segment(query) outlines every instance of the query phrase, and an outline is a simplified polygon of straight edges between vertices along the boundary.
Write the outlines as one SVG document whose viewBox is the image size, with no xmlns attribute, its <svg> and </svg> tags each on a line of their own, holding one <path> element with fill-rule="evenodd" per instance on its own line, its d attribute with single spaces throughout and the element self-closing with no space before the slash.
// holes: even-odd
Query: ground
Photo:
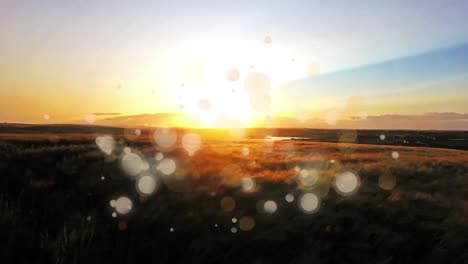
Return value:
<svg viewBox="0 0 468 264">
<path fill-rule="evenodd" d="M 116 142 L 111 154 L 104 153 L 98 139 L 106 133 L 30 133 L 19 135 L 3 134 L 0 141 L 0 255 L 3 263 L 273 263 L 468 263 L 468 156 L 465 150 L 408 146 L 359 144 L 359 135 L 354 143 L 324 142 L 301 140 L 228 139 L 201 134 L 201 146 L 191 156 L 180 143 L 185 131 L 177 130 L 178 142 L 170 148 L 162 148 L 151 139 L 153 130 L 144 131 L 138 136 L 126 133 L 117 134 L 105 131 Z M 141 158 L 142 174 L 129 176 L 122 166 L 123 157 L 131 152 Z M 136 184 L 143 173 L 158 180 L 158 188 L 150 195 L 143 194 Z M 122 215 L 113 203 L 120 197 L 127 197 L 133 204 L 128 213 Z M 173 160 L 175 172 L 164 175 L 163 159 Z M 318 198 L 317 208 L 307 212 L 315 204 L 303 203 L 305 193 Z M 345 173 L 357 182 L 338 181 Z"/>
</svg>

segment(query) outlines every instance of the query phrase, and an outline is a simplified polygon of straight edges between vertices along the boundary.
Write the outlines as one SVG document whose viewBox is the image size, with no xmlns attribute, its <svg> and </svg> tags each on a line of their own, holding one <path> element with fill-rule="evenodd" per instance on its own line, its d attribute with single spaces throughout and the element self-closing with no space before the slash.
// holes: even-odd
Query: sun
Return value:
<svg viewBox="0 0 468 264">
<path fill-rule="evenodd" d="M 228 37 L 215 37 L 192 41 L 184 45 L 175 46 L 167 52 L 167 58 L 171 61 L 167 65 L 165 74 L 172 84 L 178 88 L 171 91 L 177 94 L 177 98 L 181 114 L 188 116 L 190 120 L 198 120 L 198 126 L 205 127 L 245 127 L 258 125 L 258 116 L 269 116 L 272 108 L 271 95 L 272 91 L 279 84 L 303 78 L 307 75 L 307 63 L 298 57 L 294 57 L 288 50 L 275 43 L 272 39 L 267 43 L 262 40 L 249 40 L 235 39 Z M 250 88 L 245 85 L 250 84 Z"/>
</svg>

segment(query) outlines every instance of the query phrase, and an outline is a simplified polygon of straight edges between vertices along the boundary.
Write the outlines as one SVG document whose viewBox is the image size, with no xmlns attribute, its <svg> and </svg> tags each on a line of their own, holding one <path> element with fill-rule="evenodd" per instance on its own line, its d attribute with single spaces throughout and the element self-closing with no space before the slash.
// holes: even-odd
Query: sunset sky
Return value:
<svg viewBox="0 0 468 264">
<path fill-rule="evenodd" d="M 383 128 L 436 129 L 468 129 L 468 19 L 468 2 L 463 0 L 385 1 L 249 1 L 81 1 L 39 1 L 1 0 L 0 5 L 0 121 L 23 123 L 88 123 L 118 125 L 160 125 L 210 127 L 233 126 Z"/>
</svg>

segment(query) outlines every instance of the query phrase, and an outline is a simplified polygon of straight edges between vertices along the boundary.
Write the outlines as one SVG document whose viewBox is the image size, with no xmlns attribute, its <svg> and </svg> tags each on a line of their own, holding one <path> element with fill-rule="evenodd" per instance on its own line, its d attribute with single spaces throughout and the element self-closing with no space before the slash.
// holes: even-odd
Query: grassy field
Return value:
<svg viewBox="0 0 468 264">
<path fill-rule="evenodd" d="M 182 146 L 180 134 L 176 145 L 163 149 L 147 135 L 136 136 L 132 134 L 111 136 L 115 143 L 110 152 L 105 153 L 97 134 L 33 134 L 2 134 L 0 142 L 0 254 L 3 263 L 338 263 L 468 263 L 468 152 L 461 150 L 401 146 L 302 141 L 240 140 L 218 140 L 202 136 L 200 148 L 191 156 Z M 143 175 L 155 178 L 158 187 L 151 195 L 144 193 L 137 183 Z M 124 158 L 129 154 L 137 155 L 137 176 L 125 174 Z M 118 209 L 115 204 L 119 197 L 127 197 L 133 206 Z M 309 194 L 318 199 L 318 204 L 311 203 Z M 345 174 L 351 177 L 351 181 L 340 181 Z M 172 163 L 164 165 L 169 159 Z"/>
</svg>

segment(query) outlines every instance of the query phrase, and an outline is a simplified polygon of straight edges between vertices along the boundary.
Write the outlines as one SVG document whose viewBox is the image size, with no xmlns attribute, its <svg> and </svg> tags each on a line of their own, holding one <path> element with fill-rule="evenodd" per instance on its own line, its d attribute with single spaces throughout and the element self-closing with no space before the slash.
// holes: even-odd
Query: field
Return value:
<svg viewBox="0 0 468 264">
<path fill-rule="evenodd" d="M 169 147 L 167 135 L 158 141 L 151 130 L 127 130 L 70 128 L 50 134 L 51 129 L 3 128 L 0 138 L 0 258 L 5 263 L 352 263 L 468 263 L 468 153 L 464 150 L 449 149 L 435 143 L 440 148 L 400 145 L 378 139 L 381 131 L 360 134 L 331 132 L 338 135 L 336 141 L 316 138 L 284 140 L 263 139 L 265 131 L 249 132 L 249 137 L 233 139 L 221 134 L 196 131 L 195 138 L 187 142 L 182 139 L 189 131 L 173 130 L 177 137 L 176 143 Z M 416 133 L 406 132 L 411 139 L 419 137 L 433 140 L 431 134 L 440 132 Z M 154 190 L 140 181 L 145 175 L 155 180 Z M 290 130 L 287 134 L 297 138 L 303 134 Z M 457 132 L 461 138 L 466 132 Z M 202 144 L 197 144 L 197 134 Z"/>
</svg>

